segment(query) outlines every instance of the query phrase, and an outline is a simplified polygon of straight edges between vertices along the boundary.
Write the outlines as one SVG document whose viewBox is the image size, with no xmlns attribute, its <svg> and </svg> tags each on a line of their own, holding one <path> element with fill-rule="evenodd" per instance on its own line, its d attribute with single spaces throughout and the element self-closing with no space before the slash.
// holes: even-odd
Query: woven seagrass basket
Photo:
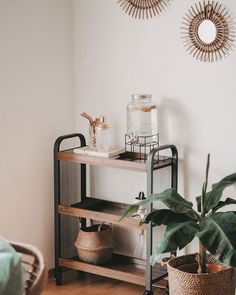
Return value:
<svg viewBox="0 0 236 295">
<path fill-rule="evenodd" d="M 196 272 L 197 268 L 196 259 L 196 254 L 187 255 L 174 258 L 170 260 L 167 265 L 168 271 L 169 285 L 170 295 L 235 295 L 235 270 L 231 268 L 227 268 L 221 271 L 215 273 L 197 274 Z M 207 263 L 211 264 L 224 265 L 218 262 L 213 256 L 209 255 L 207 257 Z M 187 268 L 185 267 L 189 266 L 191 272 L 187 272 L 179 269 Z"/>
<path fill-rule="evenodd" d="M 112 257 L 113 247 L 112 230 L 111 226 L 103 224 L 93 225 L 89 227 L 83 228 L 80 229 L 77 238 L 75 242 L 75 246 L 77 247 L 78 255 L 81 260 L 88 263 L 99 265 L 104 264 L 110 261 Z"/>
</svg>

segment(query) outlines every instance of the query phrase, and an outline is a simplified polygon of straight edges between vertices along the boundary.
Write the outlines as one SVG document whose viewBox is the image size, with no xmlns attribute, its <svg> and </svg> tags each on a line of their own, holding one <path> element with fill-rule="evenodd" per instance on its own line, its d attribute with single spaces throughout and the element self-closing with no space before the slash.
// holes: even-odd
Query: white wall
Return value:
<svg viewBox="0 0 236 295">
<path fill-rule="evenodd" d="M 0 211 L 0 235 L 10 239 L 36 244 L 48 258 L 50 267 L 53 267 L 53 241 L 54 237 L 53 228 L 53 159 L 52 155 L 54 139 L 64 133 L 68 133 L 74 130 L 74 107 L 72 61 L 72 9 L 70 0 L 0 0 L 0 102 L 0 134 L 1 138 L 0 153 L 0 198 L 1 202 Z"/>
<path fill-rule="evenodd" d="M 236 102 L 235 98 L 236 88 L 235 78 L 236 74 L 236 52 L 232 53 L 229 57 L 221 62 L 212 64 L 195 61 L 185 50 L 180 37 L 181 20 L 187 10 L 196 1 L 171 1 L 171 7 L 158 17 L 148 20 L 135 20 L 123 12 L 116 1 L 106 0 L 74 0 L 74 62 L 77 129 L 87 133 L 86 121 L 78 115 L 83 111 L 96 115 L 105 115 L 113 129 L 113 143 L 124 145 L 124 134 L 126 130 L 126 106 L 134 92 L 146 91 L 152 93 L 158 106 L 159 112 L 159 128 L 162 144 L 169 142 L 175 144 L 179 149 L 181 161 L 179 186 L 181 191 L 187 198 L 192 200 L 201 193 L 201 186 L 204 178 L 206 157 L 210 151 L 212 161 L 210 175 L 211 183 L 236 170 L 236 149 L 235 126 Z M 100 177 L 101 185 L 95 180 L 95 189 L 104 196 L 131 202 L 135 193 L 145 185 L 145 176 L 135 175 L 131 178 L 126 173 L 124 178 L 121 172 L 105 171 Z M 229 0 L 220 1 L 228 6 L 236 16 L 236 3 Z M 117 183 L 117 177 L 124 180 L 122 184 Z M 161 177 L 161 184 L 164 180 L 163 173 Z"/>
</svg>

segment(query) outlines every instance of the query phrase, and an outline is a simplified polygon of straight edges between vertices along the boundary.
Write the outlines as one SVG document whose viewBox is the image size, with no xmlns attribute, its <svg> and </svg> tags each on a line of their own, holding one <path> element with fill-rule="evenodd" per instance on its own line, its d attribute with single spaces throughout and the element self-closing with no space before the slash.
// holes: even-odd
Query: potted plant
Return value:
<svg viewBox="0 0 236 295">
<path fill-rule="evenodd" d="M 141 223 L 147 223 L 151 222 L 155 225 L 166 225 L 166 231 L 163 239 L 158 245 L 150 259 L 153 265 L 159 258 L 160 254 L 180 250 L 186 246 L 196 237 L 200 240 L 200 245 L 199 254 L 187 255 L 170 259 L 167 264 L 169 281 L 170 295 L 191 295 L 195 294 L 220 295 L 235 295 L 235 290 L 234 277 L 235 279 L 234 269 L 236 266 L 236 211 L 228 211 L 220 212 L 219 210 L 227 205 L 236 204 L 236 199 L 228 198 L 224 201 L 220 201 L 225 188 L 230 186 L 236 183 L 236 173 L 227 176 L 217 183 L 213 185 L 211 191 L 207 192 L 210 155 L 208 155 L 205 181 L 202 188 L 201 196 L 196 198 L 197 204 L 197 211 L 193 209 L 193 204 L 182 197 L 172 187 L 159 194 L 152 194 L 147 199 L 130 206 L 125 213 L 124 216 L 137 211 L 139 207 L 156 201 L 160 201 L 166 205 L 167 209 L 155 210 L 146 216 Z"/>
</svg>

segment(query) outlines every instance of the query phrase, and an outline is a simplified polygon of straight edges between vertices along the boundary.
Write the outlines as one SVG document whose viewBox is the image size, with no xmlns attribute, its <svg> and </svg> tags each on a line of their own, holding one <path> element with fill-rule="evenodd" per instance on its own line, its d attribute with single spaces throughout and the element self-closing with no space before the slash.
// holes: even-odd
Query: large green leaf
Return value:
<svg viewBox="0 0 236 295">
<path fill-rule="evenodd" d="M 183 213 L 191 211 L 193 206 L 192 202 L 190 202 L 188 201 L 178 194 L 176 190 L 172 188 L 170 188 L 159 194 L 155 194 L 151 195 L 156 201 L 160 201 L 166 205 L 170 210 L 176 213 Z"/>
<path fill-rule="evenodd" d="M 213 208 L 213 211 L 216 211 L 225 206 L 229 205 L 236 204 L 236 200 L 235 200 L 231 198 L 228 198 L 224 201 L 220 201 L 217 205 L 217 206 Z"/>
<path fill-rule="evenodd" d="M 197 234 L 201 242 L 206 249 L 220 261 L 229 265 L 236 268 L 236 215 L 232 212 L 220 212 L 211 214 L 200 222 L 200 232 Z"/>
<path fill-rule="evenodd" d="M 168 209 L 159 209 L 161 210 L 156 210 L 148 214 L 144 220 L 143 219 L 142 223 L 148 223 L 151 221 L 156 225 L 169 225 L 170 223 L 177 222 L 182 223 L 180 222 L 192 221 L 196 221 L 196 223 L 198 219 L 195 216 L 191 211 L 186 213 L 176 213 Z"/>
<path fill-rule="evenodd" d="M 179 213 L 184 213 L 192 210 L 193 204 L 183 198 L 177 193 L 175 189 L 171 188 L 170 188 L 168 189 L 167 189 L 161 193 L 157 194 L 153 194 L 148 197 L 148 198 L 128 207 L 121 219 L 122 219 L 130 213 L 132 213 L 137 212 L 140 206 L 146 205 L 151 203 L 155 201 L 160 201 L 163 203 L 170 209 L 174 212 Z"/>
<path fill-rule="evenodd" d="M 187 221 L 183 222 L 170 222 L 166 229 L 166 231 L 163 239 L 156 248 L 153 253 L 150 260 L 152 264 L 156 263 L 159 258 L 160 254 L 169 252 L 176 251 L 183 248 L 192 241 L 199 229 L 199 227 L 197 223 L 193 221 Z"/>
<path fill-rule="evenodd" d="M 229 175 L 221 180 L 221 181 L 217 183 L 213 186 L 212 191 L 211 191 L 206 194 L 204 203 L 205 213 L 208 213 L 212 208 L 216 207 L 220 200 L 222 196 L 224 189 L 230 186 L 235 183 L 236 183 L 236 173 L 232 173 L 234 174 Z"/>
</svg>

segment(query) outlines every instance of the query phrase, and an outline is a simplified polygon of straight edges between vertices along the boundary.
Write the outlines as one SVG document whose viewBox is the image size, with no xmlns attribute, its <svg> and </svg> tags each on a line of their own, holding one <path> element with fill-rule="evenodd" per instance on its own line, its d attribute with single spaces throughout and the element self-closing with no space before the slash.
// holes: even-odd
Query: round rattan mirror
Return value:
<svg viewBox="0 0 236 295">
<path fill-rule="evenodd" d="M 202 1 L 190 8 L 184 17 L 182 31 L 186 49 L 192 56 L 198 60 L 206 62 L 212 62 L 220 60 L 223 57 L 228 55 L 233 46 L 233 43 L 235 39 L 234 30 L 234 21 L 227 9 L 217 2 L 213 1 Z"/>
<path fill-rule="evenodd" d="M 163 11 L 170 1 L 171 0 L 119 0 L 116 2 L 118 2 L 125 12 L 129 14 L 131 16 L 137 18 L 147 18 L 152 17 L 157 15 L 161 12 Z"/>
</svg>

